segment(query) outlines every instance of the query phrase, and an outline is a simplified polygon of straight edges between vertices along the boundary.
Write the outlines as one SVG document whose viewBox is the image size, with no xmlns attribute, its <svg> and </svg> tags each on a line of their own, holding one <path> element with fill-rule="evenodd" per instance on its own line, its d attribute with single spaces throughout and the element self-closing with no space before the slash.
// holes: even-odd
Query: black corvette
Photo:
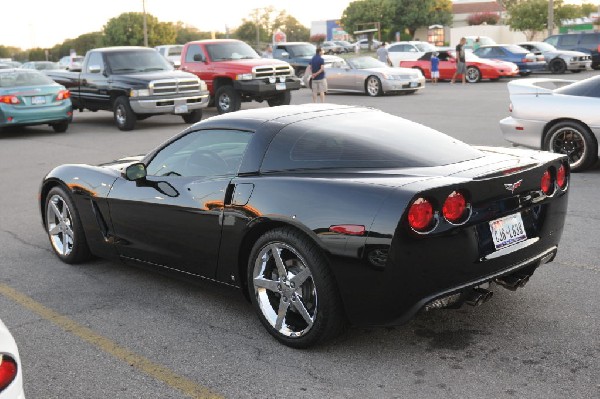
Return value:
<svg viewBox="0 0 600 399">
<path fill-rule="evenodd" d="M 403 323 L 422 310 L 481 304 L 491 296 L 491 282 L 513 290 L 524 285 L 537 267 L 554 259 L 562 232 L 568 199 L 569 168 L 566 156 L 525 150 L 472 147 L 427 127 L 373 109 L 328 105 L 305 105 L 243 111 L 216 117 L 197 123 L 143 157 L 128 158 L 97 166 L 64 164 L 49 172 L 41 186 L 40 201 L 43 223 L 57 257 L 68 263 L 82 262 L 94 255 L 236 286 L 250 298 L 264 327 L 278 340 L 292 347 L 306 347 L 338 334 L 349 323 L 356 325 L 390 325 Z"/>
</svg>

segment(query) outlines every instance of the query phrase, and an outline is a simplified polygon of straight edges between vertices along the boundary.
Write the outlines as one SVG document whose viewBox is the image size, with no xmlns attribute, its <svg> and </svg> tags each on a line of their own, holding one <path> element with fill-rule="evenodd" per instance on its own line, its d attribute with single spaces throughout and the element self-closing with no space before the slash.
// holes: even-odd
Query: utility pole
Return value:
<svg viewBox="0 0 600 399">
<path fill-rule="evenodd" d="M 554 15 L 553 0 L 549 0 L 548 7 L 548 20 L 547 24 L 548 28 L 548 36 L 550 36 L 553 34 L 554 26 Z"/>
<path fill-rule="evenodd" d="M 148 47 L 148 43 L 147 24 L 146 11 L 145 4 L 145 0 L 142 0 L 143 6 L 143 28 L 144 42 L 144 46 L 147 47 Z"/>
</svg>

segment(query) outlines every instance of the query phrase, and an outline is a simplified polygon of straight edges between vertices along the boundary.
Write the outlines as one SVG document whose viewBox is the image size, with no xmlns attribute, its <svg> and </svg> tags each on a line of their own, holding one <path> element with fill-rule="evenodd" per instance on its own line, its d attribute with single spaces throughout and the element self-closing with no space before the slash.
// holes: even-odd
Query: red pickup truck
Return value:
<svg viewBox="0 0 600 399">
<path fill-rule="evenodd" d="M 295 75 L 293 67 L 281 60 L 262 58 L 246 43 L 238 40 L 223 39 L 219 40 L 206 40 L 190 42 L 184 45 L 181 57 L 181 70 L 189 72 L 194 74 L 206 82 L 210 93 L 211 99 L 220 114 L 239 110 L 242 102 L 256 101 L 261 102 L 266 100 L 270 106 L 289 105 L 291 98 L 291 90 L 298 90 L 301 86 L 301 82 Z"/>
</svg>

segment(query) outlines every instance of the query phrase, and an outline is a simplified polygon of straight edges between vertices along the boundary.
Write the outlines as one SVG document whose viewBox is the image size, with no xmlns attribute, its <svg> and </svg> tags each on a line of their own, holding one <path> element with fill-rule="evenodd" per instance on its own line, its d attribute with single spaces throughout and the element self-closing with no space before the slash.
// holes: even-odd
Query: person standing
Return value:
<svg viewBox="0 0 600 399">
<path fill-rule="evenodd" d="M 321 47 L 317 47 L 315 55 L 311 58 L 310 65 L 312 73 L 312 96 L 313 102 L 317 102 L 318 95 L 320 95 L 321 103 L 324 103 L 325 95 L 326 90 L 327 92 L 327 84 L 325 76 L 325 64 L 322 55 L 323 51 Z"/>
<path fill-rule="evenodd" d="M 431 75 L 432 83 L 436 85 L 439 78 L 439 63 L 438 52 L 433 52 L 430 60 L 431 62 Z"/>
<path fill-rule="evenodd" d="M 458 75 L 461 75 L 462 79 L 462 83 L 465 84 L 466 82 L 466 59 L 464 47 L 466 43 L 466 38 L 462 37 L 459 43 L 456 47 L 456 70 L 451 80 L 451 84 L 454 84 L 455 80 Z"/>
<path fill-rule="evenodd" d="M 477 37 L 474 42 L 473 45 L 473 51 L 476 51 L 479 47 L 480 49 L 480 37 Z"/>
<path fill-rule="evenodd" d="M 262 58 L 273 58 L 273 49 L 271 44 L 268 44 L 263 53 L 262 54 Z"/>
<path fill-rule="evenodd" d="M 376 51 L 377 56 L 379 61 L 380 61 L 387 64 L 388 65 L 393 66 L 389 58 L 389 54 L 387 49 L 386 46 L 386 42 L 382 42 L 380 46 Z"/>
</svg>

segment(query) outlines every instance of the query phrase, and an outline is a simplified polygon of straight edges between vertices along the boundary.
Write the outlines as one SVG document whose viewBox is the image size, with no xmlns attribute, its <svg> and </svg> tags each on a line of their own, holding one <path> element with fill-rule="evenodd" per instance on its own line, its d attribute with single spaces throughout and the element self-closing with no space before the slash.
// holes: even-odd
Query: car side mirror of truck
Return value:
<svg viewBox="0 0 600 399">
<path fill-rule="evenodd" d="M 194 61 L 199 62 L 205 62 L 205 57 L 201 54 L 194 54 L 193 59 Z"/>
<path fill-rule="evenodd" d="M 98 65 L 91 65 L 88 69 L 89 73 L 91 73 L 96 74 L 101 72 L 101 67 Z"/>
<path fill-rule="evenodd" d="M 136 181 L 141 180 L 146 178 L 147 174 L 146 166 L 142 163 L 135 163 L 130 165 L 125 169 L 124 176 L 127 180 L 132 181 Z"/>
</svg>

